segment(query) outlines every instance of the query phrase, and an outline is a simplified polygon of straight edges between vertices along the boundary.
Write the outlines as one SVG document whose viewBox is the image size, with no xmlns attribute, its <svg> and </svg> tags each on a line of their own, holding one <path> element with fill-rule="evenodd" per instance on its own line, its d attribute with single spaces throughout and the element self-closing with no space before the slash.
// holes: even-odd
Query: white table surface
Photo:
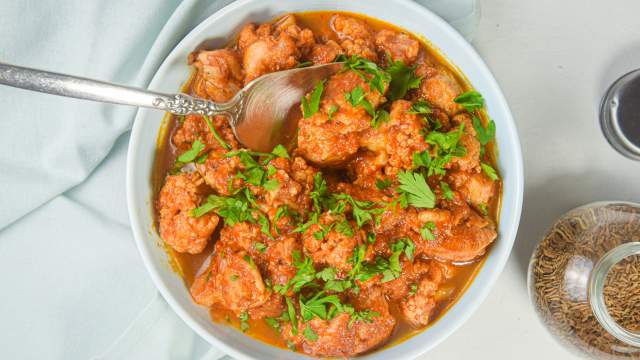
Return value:
<svg viewBox="0 0 640 360">
<path fill-rule="evenodd" d="M 536 318 L 527 296 L 526 273 L 529 257 L 536 243 L 553 220 L 567 210 L 592 201 L 617 199 L 640 202 L 640 164 L 624 158 L 611 148 L 601 134 L 597 116 L 599 100 L 607 86 L 621 74 L 640 66 L 640 0 L 593 1 L 563 0 L 487 0 L 482 2 L 482 18 L 473 43 L 494 73 L 508 100 L 519 130 L 525 158 L 525 200 L 522 220 L 513 253 L 505 270 L 492 292 L 476 313 L 454 334 L 422 359 L 576 359 L 555 342 Z M 55 269 L 39 268 L 30 270 L 37 260 L 34 254 L 20 255 L 22 246 L 18 235 L 43 244 L 42 255 L 56 252 L 55 233 L 50 234 L 51 239 L 43 239 L 39 233 L 18 223 L 8 229 L 5 242 L 0 243 L 0 260 L 6 263 L 8 257 L 24 256 L 21 268 L 12 269 L 0 266 L 2 283 L 8 283 L 13 271 L 30 276 L 14 283 L 0 297 L 0 358 L 85 358 L 85 347 L 78 351 L 80 342 L 92 349 L 104 349 L 111 340 L 99 339 L 90 332 L 70 332 L 68 328 L 42 326 L 47 316 L 54 317 L 62 311 L 58 308 L 23 309 L 17 295 L 30 294 L 50 297 L 64 294 L 39 294 L 31 279 L 43 279 Z M 72 301 L 78 319 L 67 319 L 68 324 L 92 319 L 96 315 L 133 319 L 154 293 L 150 278 L 145 274 L 132 243 L 113 242 L 86 254 L 98 259 L 101 253 L 119 246 L 129 257 L 122 259 L 122 264 L 136 264 L 136 268 L 101 270 L 106 276 L 95 279 L 113 305 L 96 308 L 92 304 Z M 112 236 L 126 240 L 128 236 L 123 178 L 121 187 L 110 190 L 105 202 L 85 205 L 89 209 L 96 205 L 120 209 L 116 222 L 121 225 L 119 233 Z M 124 154 L 127 139 L 122 137 L 110 157 L 87 182 L 94 185 L 107 173 L 121 172 L 124 167 Z M 138 287 L 135 293 L 114 297 L 119 287 L 116 279 L 123 283 L 131 279 Z M 95 322 L 96 327 L 116 334 L 127 321 L 112 322 Z M 38 349 L 46 336 L 68 340 L 58 343 L 59 349 Z M 83 194 L 82 185 L 63 198 L 44 206 L 35 216 L 49 207 Z M 69 239 L 76 250 L 87 249 L 83 239 Z M 65 289 L 74 285 L 65 279 Z M 83 273 L 74 274 L 81 281 Z"/>
<path fill-rule="evenodd" d="M 620 75 L 640 66 L 640 25 L 637 15 L 640 11 L 640 1 L 619 1 L 539 0 L 533 1 L 484 0 L 482 4 L 482 16 L 474 44 L 495 75 L 510 105 L 520 134 L 525 159 L 525 192 L 523 214 L 513 253 L 499 281 L 485 302 L 463 327 L 422 359 L 578 359 L 558 345 L 537 319 L 528 299 L 526 283 L 526 272 L 530 255 L 535 245 L 552 221 L 564 212 L 576 206 L 599 200 L 619 200 L 640 201 L 640 163 L 626 159 L 613 150 L 602 136 L 598 121 L 598 107 L 601 96 L 611 82 Z"/>
</svg>

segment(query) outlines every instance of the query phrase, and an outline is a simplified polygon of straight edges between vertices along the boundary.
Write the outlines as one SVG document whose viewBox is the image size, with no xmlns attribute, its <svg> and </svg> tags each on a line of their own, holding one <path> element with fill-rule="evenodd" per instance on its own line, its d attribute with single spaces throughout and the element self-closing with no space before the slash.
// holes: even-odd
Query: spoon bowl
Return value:
<svg viewBox="0 0 640 360">
<path fill-rule="evenodd" d="M 302 97 L 313 89 L 318 82 L 339 71 L 342 67 L 342 63 L 329 63 L 331 64 L 320 65 L 277 72 L 264 75 L 247 84 L 232 100 L 241 104 L 240 111 L 236 116 L 231 118 L 230 123 L 238 140 L 246 147 L 256 151 L 269 152 L 278 144 L 289 145 L 295 138 L 298 120 L 303 116 L 299 106 Z"/>
</svg>

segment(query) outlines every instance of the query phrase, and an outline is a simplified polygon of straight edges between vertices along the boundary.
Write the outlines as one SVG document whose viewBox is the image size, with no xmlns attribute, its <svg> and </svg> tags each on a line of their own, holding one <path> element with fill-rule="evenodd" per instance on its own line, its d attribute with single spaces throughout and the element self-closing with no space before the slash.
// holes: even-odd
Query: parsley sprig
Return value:
<svg viewBox="0 0 640 360">
<path fill-rule="evenodd" d="M 355 55 L 348 57 L 341 55 L 335 60 L 339 62 L 344 62 L 344 69 L 353 71 L 361 77 L 366 82 L 370 85 L 370 90 L 372 91 L 376 90 L 382 95 L 387 85 L 391 80 L 390 74 L 382 69 L 375 63 L 367 59 Z"/>
<path fill-rule="evenodd" d="M 427 176 L 437 175 L 441 176 L 446 173 L 444 166 L 449 163 L 454 156 L 461 157 L 466 154 L 466 148 L 459 143 L 464 129 L 464 124 L 461 124 L 459 128 L 448 132 L 430 131 L 425 137 L 425 141 L 433 146 L 431 152 L 427 151 L 420 152 L 413 155 L 413 162 L 414 168 L 418 168 L 423 167 L 427 169 Z"/>
<path fill-rule="evenodd" d="M 209 129 L 212 133 L 214 137 L 221 147 L 226 150 L 230 150 L 231 146 L 224 141 L 217 131 L 213 125 L 211 120 L 210 119 L 207 115 L 203 115 L 203 117 Z"/>
<path fill-rule="evenodd" d="M 415 75 L 415 67 L 408 67 L 401 60 L 397 60 L 390 64 L 385 70 L 390 76 L 389 91 L 387 95 L 389 101 L 392 101 L 404 98 L 408 90 L 419 88 L 422 78 Z"/>
<path fill-rule="evenodd" d="M 401 192 L 406 194 L 408 202 L 411 205 L 418 208 L 433 208 L 435 205 L 435 196 L 421 173 L 405 171 L 398 173 L 398 179 L 400 183 L 398 190 Z"/>
<path fill-rule="evenodd" d="M 303 114 L 304 118 L 308 118 L 310 117 L 319 111 L 321 97 L 324 90 L 324 86 L 325 80 L 323 80 L 316 84 L 313 90 L 309 96 L 309 99 L 305 96 L 302 97 L 301 102 Z"/>
<path fill-rule="evenodd" d="M 478 110 L 482 108 L 484 104 L 484 100 L 482 96 L 479 92 L 471 90 L 461 94 L 454 99 L 454 101 L 464 107 L 468 112 L 472 113 L 476 110 Z"/>
</svg>

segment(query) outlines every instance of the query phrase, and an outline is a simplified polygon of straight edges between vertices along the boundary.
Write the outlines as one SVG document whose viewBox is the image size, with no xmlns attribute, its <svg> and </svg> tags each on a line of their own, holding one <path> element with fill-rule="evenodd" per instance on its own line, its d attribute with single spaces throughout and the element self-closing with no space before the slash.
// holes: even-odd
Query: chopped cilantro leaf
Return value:
<svg viewBox="0 0 640 360">
<path fill-rule="evenodd" d="M 222 148 L 226 150 L 230 150 L 231 146 L 226 143 L 218 133 L 212 123 L 210 119 L 207 115 L 203 115 L 203 117 L 208 127 L 212 133 L 217 142 L 219 143 Z"/>
<path fill-rule="evenodd" d="M 300 260 L 301 253 L 295 249 L 292 254 L 293 255 L 294 265 L 296 267 L 297 271 L 293 278 L 288 283 L 283 286 L 275 285 L 273 289 L 282 294 L 286 294 L 291 287 L 294 292 L 299 292 L 304 287 L 316 279 L 316 272 L 312 261 L 309 257 L 305 257 L 303 261 Z"/>
<path fill-rule="evenodd" d="M 329 194 L 326 181 L 324 179 L 321 172 L 317 172 L 314 176 L 314 189 L 310 194 L 314 207 L 314 211 L 317 213 L 321 212 L 323 207 L 325 207 L 329 199 Z"/>
<path fill-rule="evenodd" d="M 332 229 L 335 225 L 336 224 L 330 224 L 329 226 L 325 226 L 319 225 L 320 229 L 320 230 L 314 232 L 313 235 L 314 238 L 319 241 L 324 239 L 324 238 Z"/>
<path fill-rule="evenodd" d="M 199 138 L 192 143 L 191 148 L 191 149 L 186 151 L 177 158 L 177 162 L 178 161 L 182 163 L 188 163 L 194 161 L 198 155 L 203 149 L 204 151 L 205 146 L 200 140 Z"/>
<path fill-rule="evenodd" d="M 377 312 L 370 309 L 364 309 L 366 310 L 356 311 L 355 310 L 353 314 L 351 314 L 351 318 L 347 326 L 350 328 L 354 322 L 359 321 L 370 323 L 373 322 L 373 317 L 377 317 L 381 315 Z"/>
<path fill-rule="evenodd" d="M 386 72 L 390 74 L 391 80 L 389 86 L 389 91 L 386 97 L 391 101 L 404 98 L 408 90 L 418 88 L 422 78 L 416 76 L 414 67 L 408 67 L 401 60 L 397 60 L 386 68 Z"/>
<path fill-rule="evenodd" d="M 495 135 L 495 122 L 492 120 L 490 120 L 486 128 L 481 124 L 480 118 L 474 115 L 472 118 L 472 124 L 477 134 L 477 137 L 481 145 L 485 145 L 493 139 Z"/>
<path fill-rule="evenodd" d="M 431 164 L 432 160 L 432 159 L 428 151 L 424 151 L 420 152 L 414 152 L 413 155 L 413 168 L 416 169 L 420 167 L 422 167 L 429 168 Z"/>
<path fill-rule="evenodd" d="M 353 283 L 349 280 L 330 280 L 325 283 L 324 290 L 327 291 L 342 292 L 352 287 Z"/>
<path fill-rule="evenodd" d="M 373 220 L 375 215 L 381 214 L 385 210 L 382 208 L 374 208 L 374 203 L 368 201 L 364 201 L 356 200 L 348 194 L 340 193 L 342 194 L 334 194 L 333 198 L 337 201 L 336 206 L 344 205 L 344 201 L 348 202 L 352 208 L 352 214 L 355 220 L 358 227 L 361 228 L 364 224 Z M 336 212 L 334 207 L 333 211 Z"/>
<path fill-rule="evenodd" d="M 279 188 L 280 185 L 277 179 L 269 179 L 262 184 L 263 188 L 268 191 L 273 191 Z"/>
<path fill-rule="evenodd" d="M 376 241 L 376 234 L 371 232 L 368 232 L 366 235 L 366 239 L 367 243 L 372 244 L 374 244 Z"/>
<path fill-rule="evenodd" d="M 483 171 L 492 181 L 498 180 L 498 176 L 494 168 L 491 166 L 483 162 L 483 163 L 480 164 Z"/>
<path fill-rule="evenodd" d="M 434 237 L 433 231 L 436 227 L 434 223 L 430 221 L 426 223 L 420 228 L 420 234 L 423 239 L 431 241 L 435 240 L 435 235 Z"/>
<path fill-rule="evenodd" d="M 454 195 L 450 187 L 446 182 L 442 181 L 441 180 L 440 185 L 442 191 L 442 195 L 448 200 L 453 200 L 454 196 Z"/>
<path fill-rule="evenodd" d="M 204 153 L 195 159 L 195 163 L 200 164 L 204 164 L 206 161 L 208 157 L 208 152 L 206 152 Z"/>
<path fill-rule="evenodd" d="M 278 332 L 282 331 L 281 330 L 281 326 L 278 320 L 274 318 L 270 317 L 265 317 L 264 319 L 266 324 L 268 325 Z"/>
<path fill-rule="evenodd" d="M 257 269 L 257 267 L 253 259 L 248 255 L 244 255 L 243 258 L 243 260 L 249 264 L 251 268 L 256 269 Z"/>
<path fill-rule="evenodd" d="M 390 119 L 390 115 L 386 110 L 382 109 L 375 111 L 375 113 L 371 121 L 371 125 L 373 128 L 377 128 L 380 124 L 388 122 Z"/>
<path fill-rule="evenodd" d="M 410 288 L 409 295 L 414 295 L 417 291 L 418 285 L 414 283 L 410 285 Z"/>
<path fill-rule="evenodd" d="M 365 98 L 364 90 L 360 86 L 356 86 L 351 92 L 345 93 L 345 98 L 353 107 L 362 106 L 365 110 L 370 116 L 375 117 L 376 114 L 372 104 Z"/>
<path fill-rule="evenodd" d="M 392 184 L 392 180 L 388 178 L 384 178 L 386 179 L 376 179 L 376 183 L 375 181 L 376 187 L 380 190 L 384 190 L 391 186 Z"/>
<path fill-rule="evenodd" d="M 325 79 L 317 83 L 310 95 L 308 101 L 306 96 L 303 97 L 301 101 L 302 105 L 303 114 L 304 118 L 308 118 L 318 112 L 321 98 L 322 94 L 324 90 L 324 85 Z"/>
<path fill-rule="evenodd" d="M 317 273 L 316 274 L 316 278 L 326 281 L 334 280 L 336 276 L 336 269 L 332 267 L 327 267 Z"/>
<path fill-rule="evenodd" d="M 266 245 L 260 242 L 254 242 L 253 245 L 254 248 L 262 253 L 264 253 L 266 250 Z"/>
<path fill-rule="evenodd" d="M 299 301 L 301 317 L 305 321 L 309 321 L 315 316 L 316 316 L 324 320 L 328 319 L 327 304 L 333 304 L 339 311 L 344 307 L 337 295 L 324 295 L 324 291 L 321 291 L 306 301 L 303 297 L 300 297 Z"/>
<path fill-rule="evenodd" d="M 429 187 L 423 175 L 418 173 L 406 172 L 400 172 L 398 175 L 398 179 L 400 183 L 398 190 L 407 194 L 407 199 L 410 205 L 419 208 L 433 208 L 435 205 L 435 196 Z"/>
<path fill-rule="evenodd" d="M 224 218 L 226 225 L 232 226 L 239 222 L 248 221 L 253 223 L 255 220 L 252 215 L 253 211 L 250 207 L 252 201 L 249 197 L 250 193 L 244 191 L 240 191 L 231 197 L 225 197 L 214 195 L 209 195 L 206 202 L 200 206 L 191 210 L 190 215 L 193 217 L 199 217 L 211 211 L 215 210 L 218 215 Z"/>
<path fill-rule="evenodd" d="M 483 107 L 484 103 L 484 99 L 480 93 L 476 91 L 469 91 L 460 95 L 454 99 L 454 101 L 464 107 L 467 111 L 472 112 Z"/>
<path fill-rule="evenodd" d="M 310 326 L 311 325 L 307 324 L 305 329 L 303 330 L 303 334 L 306 339 L 310 341 L 315 341 L 318 339 L 318 335 L 316 334 Z"/>
<path fill-rule="evenodd" d="M 301 62 L 296 65 L 296 68 L 302 68 L 312 66 L 314 63 L 311 61 L 303 61 L 305 62 Z"/>
<path fill-rule="evenodd" d="M 273 238 L 273 237 L 270 231 L 270 223 L 268 219 L 263 213 L 259 213 L 257 222 L 261 225 L 261 232 L 268 236 L 268 237 Z"/>
<path fill-rule="evenodd" d="M 369 84 L 372 91 L 377 90 L 380 94 L 384 94 L 386 85 L 391 81 L 391 77 L 388 72 L 381 69 L 375 62 L 355 55 L 348 57 L 341 55 L 335 61 L 344 62 L 344 68 L 353 71 Z"/>
<path fill-rule="evenodd" d="M 338 107 L 334 104 L 332 104 L 328 109 L 327 113 L 329 122 L 332 119 L 333 115 L 338 109 Z"/>
<path fill-rule="evenodd" d="M 248 325 L 249 316 L 247 312 L 245 312 L 247 311 L 243 312 L 239 315 L 240 323 L 240 328 L 242 332 L 247 332 L 245 331 L 249 330 L 249 323 Z"/>
<path fill-rule="evenodd" d="M 417 100 L 407 112 L 407 113 L 412 114 L 428 115 L 432 112 L 432 108 L 431 107 L 426 101 L 422 100 Z"/>
<path fill-rule="evenodd" d="M 295 308 L 293 304 L 291 299 L 289 297 L 285 297 L 285 299 L 287 306 L 287 313 L 289 318 L 292 323 L 292 334 L 297 336 L 298 332 L 298 325 Z"/>
<path fill-rule="evenodd" d="M 279 144 L 277 146 L 276 145 L 272 151 L 272 154 L 278 157 L 289 159 L 290 159 L 290 157 L 287 150 L 283 145 Z"/>
<path fill-rule="evenodd" d="M 352 227 L 350 223 L 345 219 L 343 219 L 343 220 L 337 223 L 335 227 L 335 230 L 340 233 L 348 237 L 352 237 L 354 236 L 354 232 Z"/>
</svg>

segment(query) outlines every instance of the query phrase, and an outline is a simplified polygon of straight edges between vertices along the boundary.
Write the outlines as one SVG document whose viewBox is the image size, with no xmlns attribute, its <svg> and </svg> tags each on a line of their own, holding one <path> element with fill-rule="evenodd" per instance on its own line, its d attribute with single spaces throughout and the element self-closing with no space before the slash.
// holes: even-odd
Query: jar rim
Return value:
<svg viewBox="0 0 640 360">
<path fill-rule="evenodd" d="M 606 331 L 617 339 L 629 345 L 640 347 L 640 333 L 631 331 L 621 326 L 610 314 L 604 299 L 604 288 L 609 271 L 618 263 L 631 256 L 640 255 L 640 242 L 629 242 L 617 246 L 606 253 L 595 265 L 591 273 L 588 284 L 588 299 L 593 312 L 597 320 Z"/>
</svg>

